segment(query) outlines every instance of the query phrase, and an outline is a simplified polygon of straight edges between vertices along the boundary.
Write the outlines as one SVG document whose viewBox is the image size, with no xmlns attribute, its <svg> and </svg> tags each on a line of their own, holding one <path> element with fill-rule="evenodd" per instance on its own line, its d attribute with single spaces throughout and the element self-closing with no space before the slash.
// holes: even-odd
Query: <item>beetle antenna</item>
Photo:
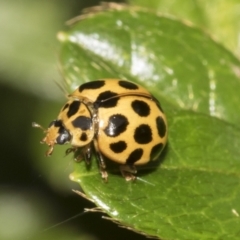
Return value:
<svg viewBox="0 0 240 240">
<path fill-rule="evenodd" d="M 46 129 L 44 128 L 40 125 L 35 122 L 32 122 L 32 127 L 37 128 L 39 128 L 46 132 Z"/>
<path fill-rule="evenodd" d="M 52 226 L 42 230 L 42 232 L 45 232 L 50 230 L 63 224 L 68 222 L 81 216 L 87 213 L 88 212 L 85 211 L 81 212 L 65 220 L 63 220 L 63 221 L 56 224 Z"/>
</svg>

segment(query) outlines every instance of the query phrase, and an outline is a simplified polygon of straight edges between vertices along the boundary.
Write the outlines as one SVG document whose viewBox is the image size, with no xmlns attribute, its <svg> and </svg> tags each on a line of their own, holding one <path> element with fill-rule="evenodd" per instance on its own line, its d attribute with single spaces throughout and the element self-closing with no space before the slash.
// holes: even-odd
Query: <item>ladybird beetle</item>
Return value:
<svg viewBox="0 0 240 240">
<path fill-rule="evenodd" d="M 55 144 L 60 144 L 71 143 L 71 148 L 67 149 L 66 153 L 82 151 L 78 158 L 83 157 L 86 163 L 90 163 L 92 152 L 94 148 L 99 162 L 99 166 L 102 178 L 107 181 L 108 176 L 105 163 L 106 158 L 121 165 L 120 170 L 126 180 L 134 180 L 136 172 L 135 165 L 142 165 L 157 158 L 166 144 L 167 140 L 167 123 L 165 115 L 157 99 L 142 87 L 129 81 L 117 79 L 104 79 L 85 83 L 79 86 L 73 93 L 68 96 L 68 101 L 62 108 L 56 120 L 52 121 L 46 131 L 46 135 L 41 142 L 48 145 L 49 149 L 46 153 L 47 156 L 51 155 Z M 34 127 L 41 127 L 39 124 L 33 123 Z"/>
</svg>

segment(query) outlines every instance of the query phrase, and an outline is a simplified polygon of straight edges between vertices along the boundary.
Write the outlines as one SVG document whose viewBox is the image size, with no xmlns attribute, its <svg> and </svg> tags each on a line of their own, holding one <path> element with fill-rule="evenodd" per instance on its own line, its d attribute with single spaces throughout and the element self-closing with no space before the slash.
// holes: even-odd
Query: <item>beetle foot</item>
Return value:
<svg viewBox="0 0 240 240">
<path fill-rule="evenodd" d="M 120 168 L 121 173 L 123 177 L 124 177 L 126 181 L 132 181 L 136 180 L 136 176 L 135 175 L 137 172 L 136 168 L 134 167 L 136 166 L 125 165 L 121 165 Z"/>
<path fill-rule="evenodd" d="M 108 182 L 108 174 L 106 170 L 101 168 L 100 170 L 102 178 L 104 181 L 104 182 Z"/>
</svg>

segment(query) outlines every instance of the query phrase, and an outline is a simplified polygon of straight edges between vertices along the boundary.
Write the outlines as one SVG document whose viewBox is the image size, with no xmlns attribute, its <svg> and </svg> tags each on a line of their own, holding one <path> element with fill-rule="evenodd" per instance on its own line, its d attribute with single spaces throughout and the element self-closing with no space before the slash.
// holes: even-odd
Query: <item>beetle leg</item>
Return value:
<svg viewBox="0 0 240 240">
<path fill-rule="evenodd" d="M 65 154 L 66 156 L 71 153 L 73 152 L 73 154 L 76 150 L 76 148 L 72 147 L 67 149 L 66 148 Z"/>
<path fill-rule="evenodd" d="M 92 153 L 91 144 L 86 145 L 84 148 L 82 148 L 72 147 L 67 149 L 65 152 L 66 156 L 67 155 L 73 152 L 74 156 L 74 160 L 77 162 L 80 162 L 83 158 L 84 160 L 87 164 L 90 164 Z"/>
<path fill-rule="evenodd" d="M 97 155 L 98 163 L 99 161 L 99 166 L 102 178 L 103 178 L 106 183 L 108 180 L 108 174 L 106 170 L 106 165 L 103 157 L 99 150 L 97 141 L 95 138 L 94 143 L 94 145 L 95 151 Z"/>
<path fill-rule="evenodd" d="M 124 164 L 126 165 L 120 165 L 120 170 L 122 175 L 125 179 L 127 181 L 132 181 L 136 179 L 136 177 L 137 176 L 133 175 L 137 173 L 137 171 L 134 165 L 130 165 Z"/>
<path fill-rule="evenodd" d="M 92 152 L 92 148 L 91 143 L 87 145 L 86 145 L 83 150 L 82 152 L 83 152 L 85 162 L 89 165 L 91 161 Z"/>
<path fill-rule="evenodd" d="M 80 152 L 79 154 L 79 150 L 78 152 L 79 148 L 75 147 L 70 147 L 72 148 L 68 148 L 65 152 L 66 156 L 71 153 L 75 154 L 74 155 L 74 159 L 76 162 L 80 162 L 83 158 L 83 156 Z"/>
</svg>

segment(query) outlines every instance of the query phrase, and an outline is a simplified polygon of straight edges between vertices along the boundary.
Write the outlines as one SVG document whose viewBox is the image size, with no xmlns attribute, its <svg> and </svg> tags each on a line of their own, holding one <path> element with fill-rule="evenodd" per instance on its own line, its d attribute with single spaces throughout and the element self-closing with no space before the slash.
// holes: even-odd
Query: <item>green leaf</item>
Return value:
<svg viewBox="0 0 240 240">
<path fill-rule="evenodd" d="M 240 86 L 239 75 L 240 63 L 233 55 L 201 31 L 176 20 L 154 14 L 154 13 L 132 8 L 120 8 L 87 15 L 80 21 L 73 25 L 68 32 L 60 33 L 59 37 L 62 42 L 61 57 L 63 72 L 70 90 L 86 81 L 103 78 L 125 78 L 138 83 L 148 88 L 160 101 L 168 117 L 169 129 L 169 139 L 167 147 L 159 160 L 158 166 L 152 164 L 143 166 L 138 173 L 138 178 L 136 182 L 126 182 L 119 173 L 118 167 L 107 161 L 107 168 L 109 175 L 109 183 L 102 183 L 96 162 L 92 162 L 91 168 L 87 169 L 84 163 L 75 163 L 75 171 L 71 176 L 72 180 L 79 182 L 87 197 L 119 223 L 147 235 L 156 236 L 162 239 L 239 239 L 240 209 L 240 148 L 240 131 L 238 126 L 240 115 L 236 108 L 240 103 Z"/>
<path fill-rule="evenodd" d="M 240 18 L 239 19 L 240 14 L 239 1 L 237 0 L 219 1 L 220 0 L 204 1 L 185 1 L 171 0 L 173 1 L 165 0 L 129 0 L 130 4 L 149 8 L 162 13 L 166 14 L 170 14 L 177 17 L 191 22 L 203 28 L 213 36 L 223 43 L 227 48 L 231 50 L 240 58 L 239 44 Z"/>
<path fill-rule="evenodd" d="M 172 103 L 179 108 L 190 109 L 219 117 L 233 123 L 238 124 L 240 120 L 240 116 L 235 106 L 240 105 L 240 93 L 231 98 L 232 91 L 240 88 L 239 75 L 239 61 L 220 45 L 212 41 L 210 37 L 204 34 L 198 29 L 189 27 L 178 21 L 143 11 L 124 10 L 120 11 L 112 11 L 95 15 L 76 24 L 67 33 L 61 33 L 62 45 L 61 59 L 65 78 L 72 89 L 78 86 L 81 82 L 102 78 L 122 77 L 145 85 L 150 91 Z"/>
</svg>

